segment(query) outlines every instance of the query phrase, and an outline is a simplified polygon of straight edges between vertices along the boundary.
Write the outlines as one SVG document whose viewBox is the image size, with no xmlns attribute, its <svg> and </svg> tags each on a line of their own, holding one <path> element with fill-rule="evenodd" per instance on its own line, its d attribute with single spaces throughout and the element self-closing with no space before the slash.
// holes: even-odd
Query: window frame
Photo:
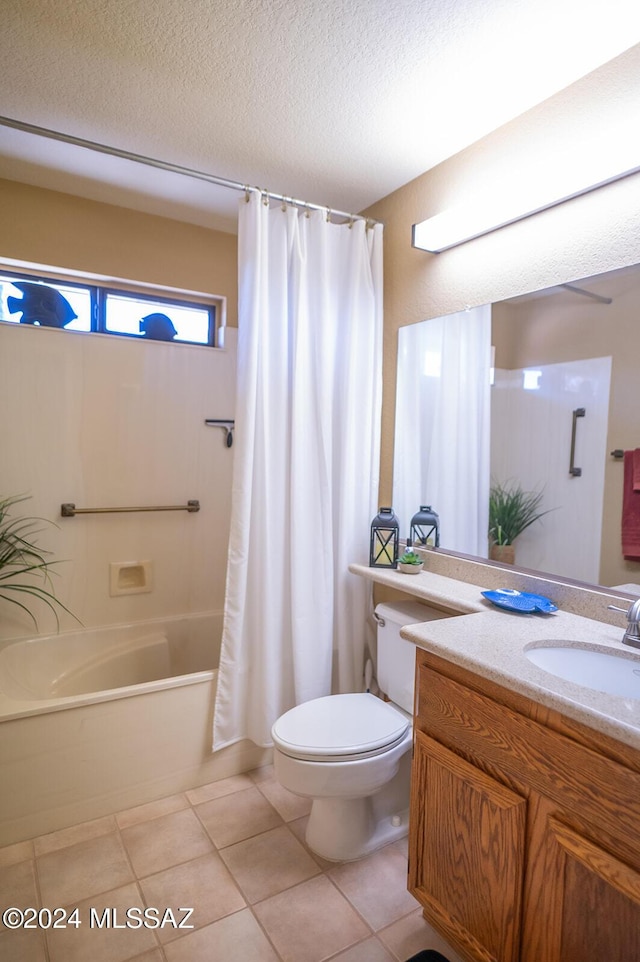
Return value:
<svg viewBox="0 0 640 962">
<path fill-rule="evenodd" d="M 226 297 L 222 296 L 153 285 L 124 279 L 51 270 L 33 265 L 26 268 L 0 260 L 0 275 L 17 281 L 36 282 L 54 286 L 67 285 L 90 293 L 90 330 L 51 328 L 77 334 L 95 334 L 127 338 L 128 340 L 169 344 L 217 348 L 220 330 L 226 325 Z M 185 339 L 165 340 L 143 336 L 133 333 L 108 329 L 106 325 L 106 306 L 109 295 L 118 295 L 154 305 L 156 312 L 164 305 L 168 311 L 173 307 L 193 307 L 204 311 L 208 316 L 208 342 Z M 4 323 L 20 326 L 22 322 L 5 320 Z"/>
</svg>

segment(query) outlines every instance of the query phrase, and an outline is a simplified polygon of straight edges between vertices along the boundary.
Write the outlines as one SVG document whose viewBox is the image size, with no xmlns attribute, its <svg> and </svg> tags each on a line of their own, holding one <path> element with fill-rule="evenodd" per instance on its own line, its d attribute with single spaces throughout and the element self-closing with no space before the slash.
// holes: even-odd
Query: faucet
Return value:
<svg viewBox="0 0 640 962">
<path fill-rule="evenodd" d="M 625 644 L 636 648 L 640 648 L 640 597 L 627 610 L 614 605 L 608 605 L 609 609 L 624 612 L 627 616 L 627 626 L 622 641 Z"/>
</svg>

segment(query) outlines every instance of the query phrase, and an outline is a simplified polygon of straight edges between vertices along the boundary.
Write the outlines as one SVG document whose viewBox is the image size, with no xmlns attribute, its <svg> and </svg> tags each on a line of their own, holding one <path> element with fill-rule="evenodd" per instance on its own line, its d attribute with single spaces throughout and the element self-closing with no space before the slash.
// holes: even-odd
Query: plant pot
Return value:
<svg viewBox="0 0 640 962">
<path fill-rule="evenodd" d="M 417 574 L 421 571 L 423 567 L 423 563 L 419 564 L 413 564 L 398 562 L 398 570 L 403 573 L 408 574 Z"/>
<path fill-rule="evenodd" d="M 492 560 L 500 563 L 513 565 L 515 562 L 515 547 L 511 544 L 500 545 L 493 543 L 490 548 L 490 560 Z"/>
</svg>

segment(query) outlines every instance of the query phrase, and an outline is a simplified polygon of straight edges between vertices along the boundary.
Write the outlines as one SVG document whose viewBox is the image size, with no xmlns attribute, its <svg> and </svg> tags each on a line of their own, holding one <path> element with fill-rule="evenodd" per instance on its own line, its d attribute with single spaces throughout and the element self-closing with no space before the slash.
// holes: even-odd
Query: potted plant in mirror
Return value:
<svg viewBox="0 0 640 962">
<path fill-rule="evenodd" d="M 398 560 L 398 568 L 402 573 L 409 574 L 418 574 L 423 566 L 423 561 L 422 557 L 410 548 L 407 548 L 403 554 Z"/>
<path fill-rule="evenodd" d="M 50 552 L 37 545 L 37 536 L 43 529 L 42 525 L 54 523 L 43 518 L 19 516 L 10 518 L 13 507 L 29 498 L 25 496 L 0 497 L 0 599 L 11 603 L 26 612 L 37 630 L 37 620 L 27 603 L 29 598 L 38 600 L 52 610 L 59 628 L 59 611 L 63 610 L 75 618 L 69 610 L 55 595 L 51 579 L 52 567 L 59 562 L 46 559 Z"/>
<path fill-rule="evenodd" d="M 490 488 L 489 509 L 489 525 L 490 559 L 514 565 L 515 559 L 514 541 L 522 532 L 548 512 L 540 510 L 543 496 L 542 492 L 526 492 L 518 482 L 493 483 Z"/>
</svg>

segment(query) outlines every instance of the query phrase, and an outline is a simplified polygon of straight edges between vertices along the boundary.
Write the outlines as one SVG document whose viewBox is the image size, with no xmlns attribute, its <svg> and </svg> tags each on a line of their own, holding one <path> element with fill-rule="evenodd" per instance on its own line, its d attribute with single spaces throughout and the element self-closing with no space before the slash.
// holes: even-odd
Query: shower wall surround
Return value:
<svg viewBox="0 0 640 962">
<path fill-rule="evenodd" d="M 78 333 L 2 323 L 0 330 L 0 439 L 3 495 L 30 494 L 21 513 L 54 520 L 58 528 L 45 524 L 38 543 L 60 560 L 54 580 L 56 595 L 88 627 L 223 608 L 231 493 L 233 450 L 225 446 L 223 433 L 204 426 L 205 418 L 235 417 L 236 329 L 226 329 L 225 350 Z M 109 564 L 149 561 L 153 568 L 153 591 L 112 597 L 109 590 Z M 79 507 L 178 505 L 197 498 L 202 506 L 197 514 L 184 511 L 59 517 L 62 502 L 73 502 Z M 0 621 L 0 639 L 22 636 L 33 629 L 28 618 L 4 604 Z M 37 612 L 40 633 L 56 631 L 55 621 L 45 609 Z M 77 623 L 62 615 L 61 628 L 77 628 Z"/>
</svg>

